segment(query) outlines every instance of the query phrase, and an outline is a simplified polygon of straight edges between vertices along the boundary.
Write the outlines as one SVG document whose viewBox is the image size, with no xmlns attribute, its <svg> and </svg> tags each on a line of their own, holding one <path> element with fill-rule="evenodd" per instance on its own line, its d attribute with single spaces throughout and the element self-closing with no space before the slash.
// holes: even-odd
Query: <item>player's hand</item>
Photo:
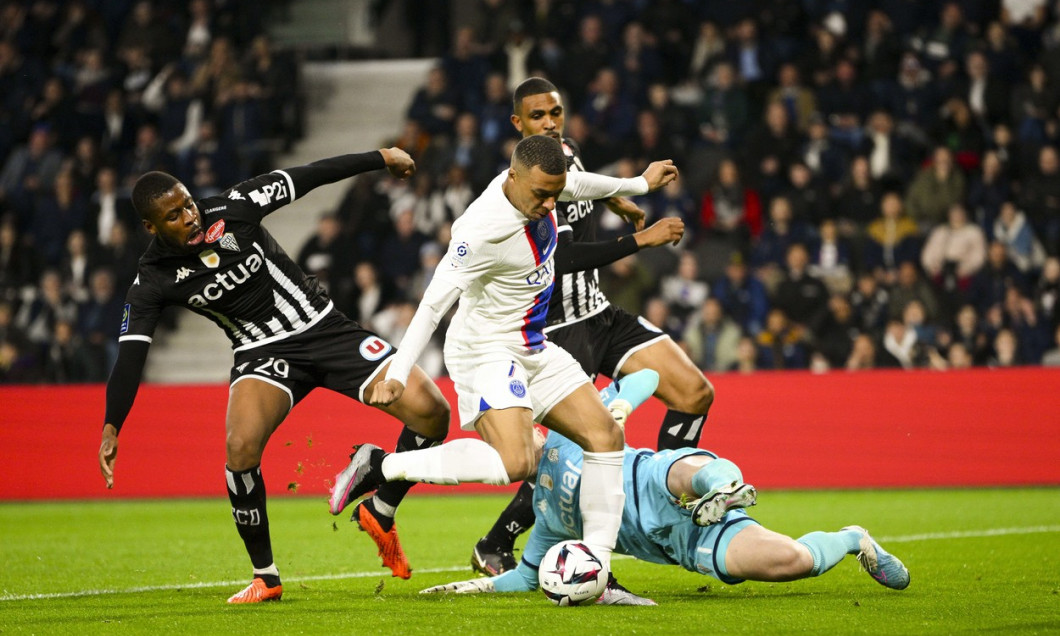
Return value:
<svg viewBox="0 0 1060 636">
<path fill-rule="evenodd" d="M 371 406 L 387 406 L 400 399 L 405 387 L 402 383 L 395 379 L 388 379 L 376 383 L 372 388 L 371 393 L 366 402 Z"/>
<path fill-rule="evenodd" d="M 669 243 L 675 245 L 680 241 L 684 233 L 684 221 L 677 217 L 666 217 L 661 219 L 648 228 L 634 234 L 634 238 L 640 248 L 661 246 Z"/>
<path fill-rule="evenodd" d="M 646 180 L 649 187 L 649 191 L 654 191 L 672 182 L 678 175 L 678 170 L 672 160 L 651 162 L 642 175 Z"/>
<path fill-rule="evenodd" d="M 404 179 L 411 177 L 415 173 L 416 169 L 415 161 L 402 149 L 395 147 L 380 149 L 388 170 L 395 178 Z"/>
<path fill-rule="evenodd" d="M 114 469 L 118 448 L 117 428 L 110 424 L 106 424 L 103 429 L 102 436 L 102 440 L 98 455 L 101 472 L 105 480 L 108 489 L 113 488 L 113 479 Z"/>
<path fill-rule="evenodd" d="M 623 197 L 612 197 L 604 202 L 610 210 L 621 217 L 627 222 L 632 223 L 637 231 L 643 230 L 645 226 L 645 211 L 638 207 L 634 202 L 627 198 Z"/>
<path fill-rule="evenodd" d="M 484 593 L 491 593 L 496 591 L 492 578 L 477 578 L 472 580 L 460 581 L 436 586 L 421 590 L 420 594 L 449 593 L 463 594 Z"/>
</svg>

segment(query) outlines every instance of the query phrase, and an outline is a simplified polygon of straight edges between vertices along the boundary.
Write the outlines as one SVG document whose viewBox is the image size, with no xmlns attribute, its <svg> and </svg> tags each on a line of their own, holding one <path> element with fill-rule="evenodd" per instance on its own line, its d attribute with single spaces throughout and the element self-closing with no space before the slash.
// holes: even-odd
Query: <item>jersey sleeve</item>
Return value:
<svg viewBox="0 0 1060 636">
<path fill-rule="evenodd" d="M 296 194 L 293 181 L 287 173 L 281 169 L 240 183 L 227 190 L 218 197 L 210 200 L 209 204 L 201 204 L 200 208 L 206 207 L 202 212 L 207 216 L 216 209 L 227 209 L 227 214 L 242 217 L 247 220 L 260 222 L 266 215 L 295 200 Z M 218 199 L 228 199 L 220 206 L 214 202 Z"/>
<path fill-rule="evenodd" d="M 446 253 L 437 266 L 434 277 L 444 280 L 463 291 L 467 289 L 474 281 L 483 276 L 488 272 L 495 258 L 495 252 L 494 245 L 485 240 L 470 234 L 458 234 L 454 233 Z"/>
<path fill-rule="evenodd" d="M 134 341 L 141 341 L 150 344 L 153 339 L 153 334 L 164 304 L 160 293 L 143 272 L 140 272 L 127 292 L 118 339 L 119 343 Z"/>
<path fill-rule="evenodd" d="M 565 187 L 558 199 L 562 201 L 603 199 L 618 196 L 633 196 L 647 194 L 649 189 L 646 179 L 642 176 L 631 178 L 618 178 L 586 172 L 568 172 Z"/>
</svg>

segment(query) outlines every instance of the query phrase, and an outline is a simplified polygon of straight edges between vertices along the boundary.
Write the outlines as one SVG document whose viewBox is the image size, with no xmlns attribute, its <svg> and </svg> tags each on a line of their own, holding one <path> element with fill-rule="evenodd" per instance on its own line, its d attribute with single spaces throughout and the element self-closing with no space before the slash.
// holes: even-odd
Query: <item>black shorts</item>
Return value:
<svg viewBox="0 0 1060 636">
<path fill-rule="evenodd" d="M 364 387 L 375 377 L 383 363 L 397 351 L 393 346 L 374 333 L 365 329 L 336 310 L 332 311 L 317 324 L 303 333 L 275 342 L 236 353 L 229 384 L 234 384 L 244 378 L 251 377 L 270 383 L 286 391 L 290 397 L 292 407 L 317 387 L 325 387 L 363 402 Z"/>
<path fill-rule="evenodd" d="M 594 378 L 599 374 L 614 378 L 629 356 L 654 342 L 668 337 L 659 329 L 646 320 L 610 304 L 603 311 L 584 320 L 546 331 L 548 340 L 567 350 L 578 362 L 586 373 Z"/>
</svg>

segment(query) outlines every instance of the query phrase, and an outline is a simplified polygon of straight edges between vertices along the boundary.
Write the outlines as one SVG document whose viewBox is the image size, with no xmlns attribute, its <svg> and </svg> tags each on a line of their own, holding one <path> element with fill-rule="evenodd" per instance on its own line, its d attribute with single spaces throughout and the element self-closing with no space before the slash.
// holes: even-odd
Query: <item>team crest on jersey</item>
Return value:
<svg viewBox="0 0 1060 636">
<path fill-rule="evenodd" d="M 545 241 L 549 236 L 550 228 L 550 224 L 546 222 L 542 223 L 538 223 L 538 226 L 536 230 L 538 236 L 540 240 Z"/>
<path fill-rule="evenodd" d="M 218 241 L 224 233 L 225 225 L 225 221 L 221 219 L 209 227 L 205 236 L 205 241 L 208 243 L 212 243 Z"/>
<path fill-rule="evenodd" d="M 550 462 L 554 463 L 558 462 L 559 456 L 558 449 L 554 448 L 550 448 L 547 454 L 547 457 Z"/>
<path fill-rule="evenodd" d="M 217 268 L 220 264 L 220 256 L 213 250 L 205 250 L 199 253 L 199 256 L 202 262 L 209 268 Z"/>
<path fill-rule="evenodd" d="M 541 474 L 537 483 L 542 487 L 550 491 L 553 489 L 553 481 L 550 475 L 546 474 Z"/>
<path fill-rule="evenodd" d="M 510 381 L 509 386 L 510 392 L 518 398 L 523 398 L 526 394 L 526 387 L 519 379 L 515 379 Z"/>
<path fill-rule="evenodd" d="M 129 327 L 131 310 L 131 306 L 129 303 L 125 303 L 123 311 L 122 320 L 120 327 L 119 333 L 124 334 L 128 331 Z"/>
<path fill-rule="evenodd" d="M 454 267 L 462 267 L 466 265 L 472 255 L 472 252 L 469 246 L 466 242 L 460 242 L 454 246 L 450 253 L 450 258 Z"/>
<path fill-rule="evenodd" d="M 362 357 L 367 360 L 372 361 L 378 360 L 391 351 L 392 347 L 389 343 L 376 336 L 371 336 L 362 341 L 359 347 L 359 351 Z"/>
<path fill-rule="evenodd" d="M 239 245 L 233 233 L 229 232 L 224 234 L 220 239 L 220 247 L 232 251 L 239 252 Z"/>
</svg>

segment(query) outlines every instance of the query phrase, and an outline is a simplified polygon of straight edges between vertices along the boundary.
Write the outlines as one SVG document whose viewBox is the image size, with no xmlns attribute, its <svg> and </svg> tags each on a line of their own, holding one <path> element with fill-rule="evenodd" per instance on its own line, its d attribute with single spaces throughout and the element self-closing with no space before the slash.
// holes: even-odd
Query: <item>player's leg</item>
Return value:
<svg viewBox="0 0 1060 636">
<path fill-rule="evenodd" d="M 590 383 L 586 381 L 549 409 L 541 423 L 570 439 L 583 448 L 584 454 L 581 483 L 580 508 L 583 524 L 583 538 L 606 563 L 610 563 L 610 554 L 616 544 L 625 497 L 622 486 L 622 472 L 624 437 L 623 432 L 603 404 L 599 395 Z"/>
<path fill-rule="evenodd" d="M 664 337 L 653 341 L 639 349 L 635 349 L 621 360 L 618 366 L 618 375 L 624 376 L 646 368 L 656 370 L 661 377 L 655 394 L 668 408 L 660 428 L 658 440 L 658 449 L 697 447 L 710 406 L 714 399 L 714 390 L 712 385 L 682 350 L 669 338 Z"/>
<path fill-rule="evenodd" d="M 268 439 L 290 411 L 294 401 L 290 392 L 279 385 L 254 376 L 244 376 L 232 384 L 226 417 L 226 478 L 233 516 L 238 533 L 243 540 L 253 566 L 254 580 L 250 586 L 229 599 L 229 603 L 245 603 L 279 599 L 282 593 L 279 574 L 274 562 L 267 514 L 265 485 L 260 468 L 261 458 Z"/>
<path fill-rule="evenodd" d="M 747 507 L 755 504 L 757 492 L 754 486 L 744 483 L 741 471 L 732 461 L 722 458 L 714 458 L 708 455 L 697 455 L 682 459 L 672 465 L 667 476 L 667 487 L 692 513 L 693 522 L 701 526 L 709 526 L 719 521 L 730 509 Z"/>
<path fill-rule="evenodd" d="M 408 385 L 399 401 L 380 409 L 402 422 L 404 426 L 398 438 L 395 451 L 399 452 L 428 448 L 441 443 L 447 434 L 450 414 L 449 405 L 439 390 L 422 369 L 414 367 L 408 379 Z M 359 503 L 351 517 L 375 542 L 384 565 L 390 568 L 394 576 L 407 579 L 411 576 L 411 567 L 401 545 L 394 520 L 397 508 L 414 483 L 405 479 L 382 484 L 373 496 Z M 366 392 L 385 377 L 386 363 L 364 389 Z"/>
</svg>

